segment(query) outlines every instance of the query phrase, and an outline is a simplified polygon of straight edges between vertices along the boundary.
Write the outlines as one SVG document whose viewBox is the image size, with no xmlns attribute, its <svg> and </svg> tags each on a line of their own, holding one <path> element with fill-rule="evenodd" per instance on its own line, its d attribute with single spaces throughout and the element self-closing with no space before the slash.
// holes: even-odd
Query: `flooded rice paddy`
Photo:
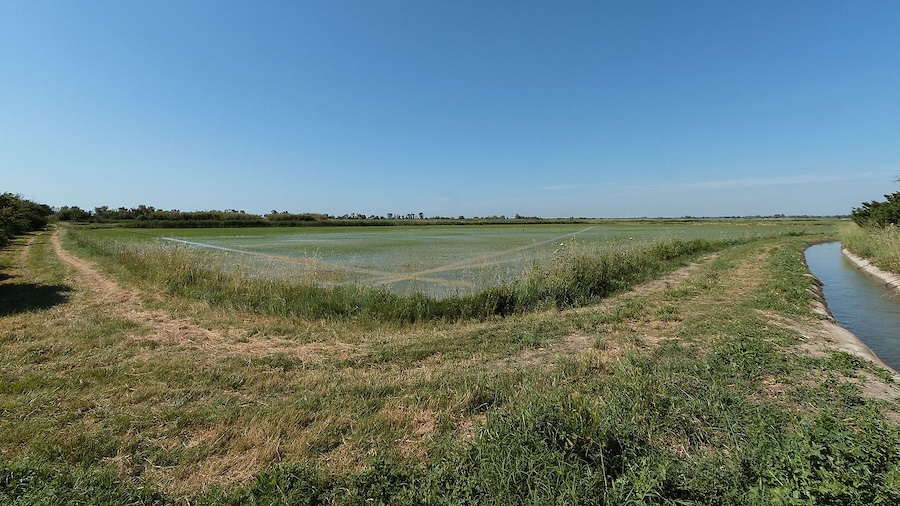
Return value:
<svg viewBox="0 0 900 506">
<path fill-rule="evenodd" d="M 460 225 L 292 228 L 124 230 L 96 231 L 115 238 L 160 247 L 190 248 L 229 269 L 239 269 L 254 277 L 283 277 L 326 285 L 352 283 L 386 287 L 399 293 L 422 292 L 437 297 L 471 292 L 513 280 L 534 266 L 548 266 L 556 257 L 576 248 L 626 248 L 644 245 L 663 239 L 726 239 L 774 235 L 823 226 L 822 222 L 766 221 L 741 220 L 712 222 L 698 221 L 637 221 L 534 225 Z"/>
</svg>

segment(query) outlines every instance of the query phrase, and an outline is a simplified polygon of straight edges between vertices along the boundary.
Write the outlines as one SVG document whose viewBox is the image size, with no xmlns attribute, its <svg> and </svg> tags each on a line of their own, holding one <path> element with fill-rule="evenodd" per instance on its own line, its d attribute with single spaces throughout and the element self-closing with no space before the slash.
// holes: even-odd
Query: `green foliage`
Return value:
<svg viewBox="0 0 900 506">
<path fill-rule="evenodd" d="M 584 305 L 608 295 L 628 288 L 637 282 L 652 278 L 701 254 L 717 250 L 733 243 L 729 241 L 710 241 L 705 239 L 685 240 L 668 239 L 655 242 L 648 246 L 623 249 L 589 248 L 570 247 L 564 250 L 549 269 L 536 268 L 530 272 L 523 283 L 529 298 L 535 300 L 528 305 L 533 308 L 540 301 L 551 300 L 556 307 L 563 308 Z"/>
<path fill-rule="evenodd" d="M 691 348 L 667 347 L 648 357 L 632 356 L 622 363 L 614 376 L 587 379 L 590 395 L 557 391 L 549 395 L 525 395 L 521 401 L 492 410 L 473 443 L 448 444 L 421 468 L 376 457 L 367 470 L 342 477 L 327 477 L 305 468 L 288 467 L 267 472 L 247 488 L 238 487 L 231 497 L 234 503 L 282 503 L 282 492 L 298 504 L 857 504 L 896 504 L 900 497 L 900 431 L 862 403 L 837 404 L 829 400 L 836 388 L 820 388 L 811 398 L 834 408 L 803 415 L 750 399 L 762 375 L 785 373 L 788 360 L 761 335 L 725 338 L 699 359 Z M 734 328 L 746 327 L 747 321 L 734 324 Z M 303 499 L 289 494 L 307 492 Z"/>
<path fill-rule="evenodd" d="M 777 351 L 757 337 L 726 338 L 699 360 L 690 348 L 669 347 L 647 357 L 629 356 L 612 377 L 584 377 L 590 394 L 555 391 L 548 394 L 526 394 L 517 402 L 490 410 L 486 422 L 471 443 L 439 442 L 433 457 L 418 467 L 377 455 L 365 469 L 336 476 L 306 464 L 290 464 L 269 469 L 247 484 L 212 490 L 189 500 L 197 504 L 531 504 L 896 504 L 900 497 L 900 431 L 864 405 L 824 402 L 835 388 L 822 389 L 811 398 L 834 408 L 802 415 L 750 400 L 759 375 L 781 371 Z M 92 497 L 92 503 L 104 504 L 107 497 L 121 497 L 124 504 L 168 504 L 171 499 L 149 489 L 140 488 L 99 471 L 74 478 L 27 468 L 9 474 L 4 484 L 8 498 L 20 493 L 18 505 L 37 503 L 52 490 L 53 496 L 66 499 Z M 751 363 L 759 374 L 740 372 Z"/>
<path fill-rule="evenodd" d="M 330 475 L 306 465 L 284 465 L 267 470 L 248 484 L 213 490 L 189 499 L 191 504 L 208 505 L 280 504 L 299 505 L 513 504 L 518 505 L 569 504 L 844 504 L 848 505 L 895 504 L 900 500 L 900 433 L 880 419 L 862 419 L 852 424 L 831 413 L 792 418 L 769 411 L 748 411 L 749 418 L 697 421 L 693 424 L 731 422 L 739 445 L 724 451 L 701 451 L 691 446 L 687 455 L 665 444 L 668 431 L 673 431 L 671 412 L 642 412 L 648 405 L 613 394 L 610 399 L 592 400 L 579 396 L 551 399 L 535 399 L 516 408 L 494 412 L 473 443 L 452 445 L 439 457 L 421 468 L 376 456 L 364 470 L 340 476 Z M 130 483 L 99 469 L 77 468 L 66 472 L 36 463 L 4 464 L 0 469 L 0 500 L 9 505 L 92 504 L 156 505 L 184 503 L 149 487 Z M 657 385 L 651 395 L 664 394 L 665 388 Z"/>
<path fill-rule="evenodd" d="M 400 215 L 390 214 L 386 217 L 356 213 L 345 214 L 337 217 L 322 213 L 294 213 L 273 211 L 265 215 L 253 214 L 234 209 L 197 211 L 164 210 L 142 204 L 136 207 L 111 209 L 107 206 L 96 207 L 92 212 L 83 210 L 76 206 L 64 206 L 55 214 L 60 221 L 123 225 L 132 228 L 230 228 L 253 227 L 299 227 L 374 226 L 390 226 L 412 221 L 423 224 L 461 224 L 514 223 L 518 225 L 532 223 L 581 223 L 587 221 L 583 219 L 550 219 L 517 217 L 514 221 L 502 216 L 467 219 L 461 216 L 457 218 L 437 217 L 426 218 L 423 213 Z"/>
<path fill-rule="evenodd" d="M 92 216 L 90 212 L 83 210 L 77 206 L 64 206 L 57 211 L 56 216 L 60 221 L 71 222 L 87 222 L 91 220 Z"/>
<path fill-rule="evenodd" d="M 896 225 L 900 220 L 900 192 L 895 192 L 889 195 L 884 195 L 885 199 L 884 202 L 877 201 L 863 202 L 861 207 L 852 209 L 852 218 L 858 225 L 866 227 L 871 226 L 883 227 L 889 225 Z"/>
<path fill-rule="evenodd" d="M 198 505 L 235 506 L 246 505 L 279 504 L 303 506 L 313 506 L 327 503 L 326 501 L 336 484 L 314 469 L 300 465 L 285 465 L 264 473 L 247 486 L 238 486 L 228 490 L 212 490 L 197 501 Z"/>
<path fill-rule="evenodd" d="M 13 237 L 32 231 L 43 229 L 48 223 L 49 218 L 53 213 L 49 206 L 33 202 L 11 193 L 1 193 L 0 198 L 0 247 L 5 246 Z"/>
<path fill-rule="evenodd" d="M 271 213 L 266 215 L 265 218 L 266 222 L 278 223 L 312 222 L 313 221 L 323 221 L 331 218 L 330 215 L 317 213 L 299 213 L 299 214 L 284 212 L 278 213 L 274 211 Z M 364 215 L 358 218 L 354 215 L 353 219 L 366 219 Z"/>
<path fill-rule="evenodd" d="M 10 506 L 26 506 L 81 504 L 118 506 L 159 505 L 168 504 L 172 502 L 161 493 L 148 487 L 136 486 L 118 479 L 113 473 L 84 467 L 62 469 L 56 468 L 46 463 L 30 461 L 28 462 L 0 462 L 0 503 Z"/>
<path fill-rule="evenodd" d="M 897 504 L 900 499 L 900 488 L 896 488 L 900 457 L 900 433 L 880 419 L 861 419 L 854 426 L 832 413 L 801 418 L 791 432 L 774 432 L 769 425 L 760 425 L 754 428 L 753 442 L 742 460 L 743 471 L 748 479 L 748 497 L 754 503 L 777 504 Z"/>
</svg>

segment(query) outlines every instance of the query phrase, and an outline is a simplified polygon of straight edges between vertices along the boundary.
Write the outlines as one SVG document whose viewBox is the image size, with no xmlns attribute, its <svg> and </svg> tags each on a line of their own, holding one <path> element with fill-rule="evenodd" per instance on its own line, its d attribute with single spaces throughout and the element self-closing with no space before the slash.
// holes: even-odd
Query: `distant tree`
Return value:
<svg viewBox="0 0 900 506">
<path fill-rule="evenodd" d="M 56 214 L 57 218 L 61 221 L 82 222 L 87 222 L 93 217 L 91 213 L 82 209 L 77 206 L 64 206 L 58 210 Z M 108 210 L 104 205 L 104 213 L 108 212 Z"/>
<path fill-rule="evenodd" d="M 895 192 L 888 195 L 884 195 L 886 201 L 882 202 L 878 201 L 865 202 L 858 208 L 852 208 L 851 217 L 859 226 L 875 226 L 882 227 L 890 225 L 896 225 L 900 220 L 900 192 Z M 900 183 L 900 175 L 894 180 Z"/>
<path fill-rule="evenodd" d="M 863 202 L 861 207 L 853 209 L 851 215 L 854 222 L 861 226 L 874 226 L 883 227 L 889 225 L 895 225 L 900 222 L 900 192 L 893 192 L 895 193 L 883 196 L 887 199 L 883 202 L 877 201 Z"/>
</svg>

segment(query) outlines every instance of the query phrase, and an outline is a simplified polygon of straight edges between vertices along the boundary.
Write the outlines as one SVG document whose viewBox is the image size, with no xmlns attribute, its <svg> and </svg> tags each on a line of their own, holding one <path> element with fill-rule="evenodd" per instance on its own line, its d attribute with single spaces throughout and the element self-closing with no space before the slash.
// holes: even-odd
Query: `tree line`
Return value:
<svg viewBox="0 0 900 506">
<path fill-rule="evenodd" d="M 102 206 L 89 210 L 74 206 L 64 206 L 58 209 L 23 198 L 19 195 L 7 192 L 0 194 L 0 247 L 5 246 L 13 238 L 24 233 L 41 229 L 52 221 L 137 228 L 189 228 L 327 226 L 391 226 L 413 221 L 419 224 L 491 224 L 572 223 L 585 222 L 584 218 L 550 219 L 516 214 L 514 218 L 509 218 L 504 215 L 479 216 L 469 217 L 427 216 L 423 213 L 388 213 L 384 216 L 360 213 L 352 213 L 336 216 L 324 213 L 295 213 L 274 210 L 266 214 L 256 214 L 234 209 L 198 211 L 165 210 L 142 204 L 131 208 Z"/>
<path fill-rule="evenodd" d="M 233 209 L 221 210 L 197 211 L 164 210 L 142 204 L 133 208 L 100 206 L 88 211 L 75 206 L 64 206 L 54 214 L 60 221 L 77 223 L 114 224 L 138 228 L 188 228 L 292 226 L 333 226 L 350 225 L 387 226 L 409 221 L 425 224 L 454 223 L 508 223 L 514 220 L 505 216 L 467 217 L 463 216 L 455 217 L 436 216 L 426 217 L 424 213 L 388 213 L 384 216 L 359 213 L 350 213 L 338 216 L 322 213 L 293 213 L 275 210 L 263 215 Z M 516 223 L 549 222 L 558 222 L 561 220 L 547 220 L 537 217 L 526 217 L 517 214 L 514 219 Z"/>
<path fill-rule="evenodd" d="M 34 202 L 12 193 L 0 193 L 0 247 L 4 246 L 17 236 L 46 227 L 51 217 L 54 213 L 50 206 Z"/>
</svg>

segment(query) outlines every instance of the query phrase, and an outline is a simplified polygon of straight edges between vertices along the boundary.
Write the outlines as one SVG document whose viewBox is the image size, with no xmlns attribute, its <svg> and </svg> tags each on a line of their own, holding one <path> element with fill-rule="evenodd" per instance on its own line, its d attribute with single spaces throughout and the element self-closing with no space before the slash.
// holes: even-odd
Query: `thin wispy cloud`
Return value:
<svg viewBox="0 0 900 506">
<path fill-rule="evenodd" d="M 594 186 L 587 184 L 565 184 L 561 185 L 555 185 L 540 187 L 537 188 L 542 191 L 562 191 L 582 188 L 590 186 Z"/>
<path fill-rule="evenodd" d="M 802 175 L 720 180 L 650 184 L 619 183 L 591 184 L 587 183 L 577 184 L 564 184 L 539 187 L 540 191 L 562 191 L 602 186 L 620 191 L 633 191 L 661 193 L 674 193 L 700 191 L 714 191 L 718 190 L 752 188 L 771 186 L 802 185 L 848 181 L 855 181 L 874 178 L 882 178 L 893 177 L 893 173 L 862 173 L 838 175 Z"/>
<path fill-rule="evenodd" d="M 652 192 L 674 192 L 711 191 L 727 189 L 740 189 L 770 186 L 803 185 L 848 181 L 853 181 L 878 177 L 885 177 L 887 174 L 877 173 L 860 173 L 856 174 L 836 175 L 808 175 L 782 176 L 763 178 L 756 178 L 708 181 L 646 185 L 633 185 L 628 188 Z"/>
</svg>

